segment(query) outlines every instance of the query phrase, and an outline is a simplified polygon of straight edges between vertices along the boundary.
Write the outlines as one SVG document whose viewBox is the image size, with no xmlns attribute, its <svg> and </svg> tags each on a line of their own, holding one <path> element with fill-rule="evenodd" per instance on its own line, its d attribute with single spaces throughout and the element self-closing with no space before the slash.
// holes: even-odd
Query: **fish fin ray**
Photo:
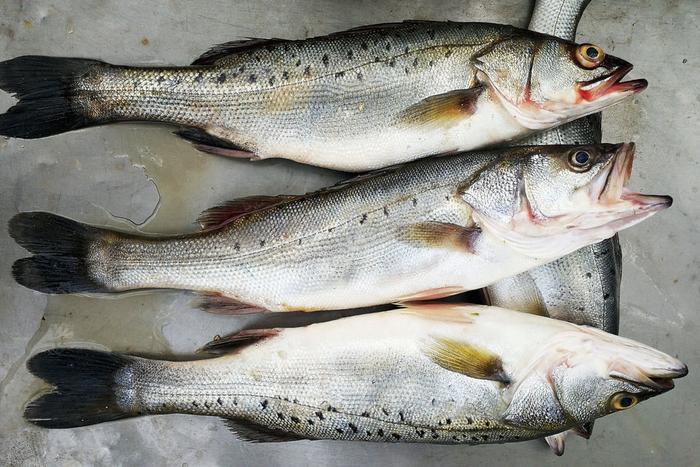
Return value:
<svg viewBox="0 0 700 467">
<path fill-rule="evenodd" d="M 197 350 L 198 354 L 204 352 L 214 354 L 221 354 L 235 352 L 247 346 L 268 338 L 278 335 L 282 329 L 280 328 L 262 328 L 260 329 L 247 329 L 221 337 L 217 336 L 211 341 L 205 344 Z"/>
<path fill-rule="evenodd" d="M 563 456 L 565 449 L 565 442 L 567 435 L 568 431 L 564 431 L 553 435 L 547 436 L 544 439 L 550 448 L 553 453 L 557 456 Z"/>
<path fill-rule="evenodd" d="M 400 123 L 406 125 L 414 125 L 423 126 L 428 125 L 449 127 L 470 116 L 475 112 L 477 100 L 484 88 L 480 85 L 473 88 L 456 90 L 445 93 L 428 97 L 410 106 L 401 112 L 397 118 Z"/>
<path fill-rule="evenodd" d="M 268 196 L 260 195 L 240 198 L 224 202 L 220 205 L 207 209 L 200 214 L 196 221 L 204 229 L 214 229 L 222 226 L 237 218 L 256 211 L 295 199 L 298 196 L 288 195 Z"/>
<path fill-rule="evenodd" d="M 247 421 L 228 419 L 223 419 L 227 427 L 235 436 L 244 441 L 256 443 L 281 442 L 285 442 L 303 440 L 311 439 L 277 429 L 267 427 Z"/>
<path fill-rule="evenodd" d="M 507 385 L 511 383 L 503 368 L 501 359 L 489 350 L 478 346 L 448 338 L 436 337 L 426 348 L 425 353 L 438 365 L 450 371 L 463 374 L 473 378 L 497 381 Z"/>
<path fill-rule="evenodd" d="M 231 41 L 215 45 L 206 51 L 190 64 L 195 66 L 202 65 L 213 65 L 219 60 L 233 54 L 240 53 L 253 48 L 268 45 L 274 45 L 291 41 L 283 39 L 274 38 L 270 39 L 249 37 L 241 40 Z"/>
<path fill-rule="evenodd" d="M 225 296 L 216 292 L 204 292 L 198 294 L 199 296 L 197 307 L 207 312 L 215 314 L 232 315 L 238 315 L 260 313 L 270 311 L 261 307 L 241 302 L 233 298 Z"/>
<path fill-rule="evenodd" d="M 357 26 L 346 30 L 335 32 L 328 36 L 339 36 L 363 32 L 372 33 L 370 32 L 391 31 L 398 28 L 415 25 L 440 24 L 444 24 L 444 22 L 428 20 L 406 20 L 398 22 L 391 22 L 368 25 Z"/>
<path fill-rule="evenodd" d="M 409 225 L 406 230 L 405 238 L 408 242 L 428 247 L 447 248 L 465 252 L 474 253 L 474 245 L 482 231 L 477 227 L 465 227 L 450 223 L 429 221 Z"/>
<path fill-rule="evenodd" d="M 203 152 L 216 155 L 227 157 L 249 159 L 256 159 L 255 153 L 248 149 L 230 142 L 222 138 L 217 137 L 210 134 L 205 130 L 193 127 L 186 127 L 173 132 L 179 137 L 193 144 L 196 149 Z"/>
</svg>

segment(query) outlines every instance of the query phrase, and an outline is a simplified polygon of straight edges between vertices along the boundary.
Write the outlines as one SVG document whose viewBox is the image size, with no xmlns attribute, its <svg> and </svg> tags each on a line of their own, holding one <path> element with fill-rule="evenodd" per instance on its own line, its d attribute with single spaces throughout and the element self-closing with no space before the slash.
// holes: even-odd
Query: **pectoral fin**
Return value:
<svg viewBox="0 0 700 467">
<path fill-rule="evenodd" d="M 506 374 L 500 358 L 487 349 L 461 341 L 440 337 L 433 340 L 426 348 L 426 354 L 437 364 L 450 371 L 463 374 L 472 378 L 498 381 L 504 384 L 510 384 L 510 379 Z"/>
<path fill-rule="evenodd" d="M 428 97 L 414 104 L 407 108 L 398 115 L 398 120 L 401 124 L 422 126 L 429 125 L 449 127 L 455 125 L 460 121 L 471 116 L 476 110 L 477 101 L 479 96 L 483 91 L 483 87 L 479 86 L 475 88 L 455 90 L 446 93 Z"/>
<path fill-rule="evenodd" d="M 455 224 L 438 222 L 423 222 L 408 226 L 406 236 L 406 238 L 409 242 L 419 244 L 423 246 L 437 248 L 445 248 L 472 253 L 474 252 L 474 245 L 480 234 L 481 230 L 477 227 L 463 227 Z"/>
</svg>

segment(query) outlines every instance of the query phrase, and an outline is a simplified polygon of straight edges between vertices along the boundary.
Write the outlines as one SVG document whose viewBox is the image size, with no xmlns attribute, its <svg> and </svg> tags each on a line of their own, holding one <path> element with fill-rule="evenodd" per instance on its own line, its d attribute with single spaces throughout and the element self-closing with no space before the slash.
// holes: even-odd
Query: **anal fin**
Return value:
<svg viewBox="0 0 700 467">
<path fill-rule="evenodd" d="M 255 154 L 247 149 L 212 135 L 201 129 L 192 127 L 187 127 L 174 132 L 176 135 L 192 143 L 196 149 L 206 153 L 227 157 L 246 159 L 256 159 Z"/>
<path fill-rule="evenodd" d="M 409 242 L 429 247 L 446 248 L 472 253 L 474 252 L 474 245 L 482 231 L 477 227 L 465 227 L 450 223 L 446 223 L 430 221 L 420 223 L 412 224 L 407 227 L 406 238 Z"/>
<path fill-rule="evenodd" d="M 298 435 L 281 430 L 267 427 L 247 421 L 227 419 L 223 419 L 229 430 L 240 439 L 244 441 L 256 443 L 279 442 L 285 442 L 309 439 Z"/>
<path fill-rule="evenodd" d="M 426 98 L 408 107 L 398 115 L 398 121 L 404 125 L 417 126 L 431 125 L 436 126 L 450 127 L 456 124 L 460 121 L 471 116 L 476 111 L 477 101 L 484 88 L 480 86 L 472 88 L 455 90 Z"/>
<path fill-rule="evenodd" d="M 214 314 L 235 315 L 250 314 L 270 311 L 255 305 L 244 303 L 232 298 L 223 295 L 219 293 L 199 293 L 200 297 L 197 306 L 203 310 Z"/>
<path fill-rule="evenodd" d="M 281 332 L 281 328 L 267 328 L 263 329 L 250 329 L 241 331 L 221 337 L 217 336 L 211 341 L 201 347 L 196 351 L 200 353 L 204 352 L 214 354 L 230 353 L 257 342 L 277 335 Z"/>
</svg>

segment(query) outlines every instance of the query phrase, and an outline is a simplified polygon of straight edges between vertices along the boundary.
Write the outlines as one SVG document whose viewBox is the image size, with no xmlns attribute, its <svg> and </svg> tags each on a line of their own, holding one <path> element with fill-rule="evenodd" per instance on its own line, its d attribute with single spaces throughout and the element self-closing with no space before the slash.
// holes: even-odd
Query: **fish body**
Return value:
<svg viewBox="0 0 700 467">
<path fill-rule="evenodd" d="M 12 273 L 21 284 L 48 293 L 91 292 L 116 292 L 147 288 L 177 288 L 213 293 L 259 309 L 277 311 L 338 309 L 444 296 L 478 288 L 544 263 L 636 223 L 669 206 L 671 198 L 633 194 L 624 187 L 631 173 L 632 145 L 603 145 L 587 147 L 535 147 L 482 152 L 428 159 L 370 174 L 319 192 L 290 198 L 233 218 L 196 234 L 171 237 L 145 237 L 94 228 L 47 213 L 20 213 L 10 223 L 10 235 L 37 256 L 16 261 Z M 575 157 L 586 156 L 585 167 L 573 166 Z"/>
<path fill-rule="evenodd" d="M 299 439 L 327 439 L 357 441 L 461 444 L 501 443 L 536 438 L 620 410 L 609 401 L 629 397 L 624 408 L 674 387 L 671 379 L 687 374 L 687 367 L 674 358 L 636 342 L 559 321 L 491 307 L 428 305 L 346 318 L 299 328 L 251 330 L 211 342 L 212 347 L 232 346 L 223 357 L 185 362 L 168 362 L 79 349 L 57 349 L 38 354 L 27 363 L 31 372 L 56 386 L 53 392 L 31 401 L 24 414 L 31 423 L 50 428 L 68 428 L 139 415 L 178 413 L 217 416 L 227 419 L 231 429 L 245 439 L 259 441 L 281 441 Z M 595 389 L 581 398 L 580 388 Z"/>
<path fill-rule="evenodd" d="M 0 118 L 0 134 L 28 138 L 41 137 L 81 127 L 119 121 L 157 121 L 183 126 L 178 134 L 195 143 L 198 148 L 217 154 L 259 158 L 277 157 L 345 171 L 366 171 L 435 154 L 464 151 L 518 138 L 598 110 L 646 88 L 645 80 L 619 82 L 632 66 L 589 44 L 580 45 L 504 25 L 423 21 L 371 26 L 304 40 L 259 40 L 235 42 L 215 47 L 188 67 L 150 68 L 115 66 L 91 60 L 38 57 L 20 57 L 0 64 L 0 87 L 20 97 L 20 102 Z"/>
</svg>

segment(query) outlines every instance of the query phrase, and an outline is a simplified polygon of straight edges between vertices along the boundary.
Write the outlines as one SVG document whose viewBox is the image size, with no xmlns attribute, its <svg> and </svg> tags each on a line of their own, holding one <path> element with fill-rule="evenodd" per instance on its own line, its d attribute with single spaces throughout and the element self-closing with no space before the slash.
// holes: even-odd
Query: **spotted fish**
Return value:
<svg viewBox="0 0 700 467">
<path fill-rule="evenodd" d="M 179 134 L 203 150 L 217 154 L 258 159 L 285 158 L 312 165 L 347 171 L 367 171 L 439 153 L 466 151 L 524 136 L 598 111 L 646 88 L 646 80 L 620 81 L 633 67 L 592 44 L 579 44 L 509 26 L 492 24 L 415 21 L 362 27 L 308 40 L 251 40 L 218 45 L 186 67 L 140 67 L 116 66 L 93 60 L 27 56 L 0 63 L 0 88 L 17 95 L 19 102 L 0 117 L 0 135 L 24 138 L 38 138 L 83 127 L 119 121 L 158 121 L 180 126 Z"/>
</svg>

